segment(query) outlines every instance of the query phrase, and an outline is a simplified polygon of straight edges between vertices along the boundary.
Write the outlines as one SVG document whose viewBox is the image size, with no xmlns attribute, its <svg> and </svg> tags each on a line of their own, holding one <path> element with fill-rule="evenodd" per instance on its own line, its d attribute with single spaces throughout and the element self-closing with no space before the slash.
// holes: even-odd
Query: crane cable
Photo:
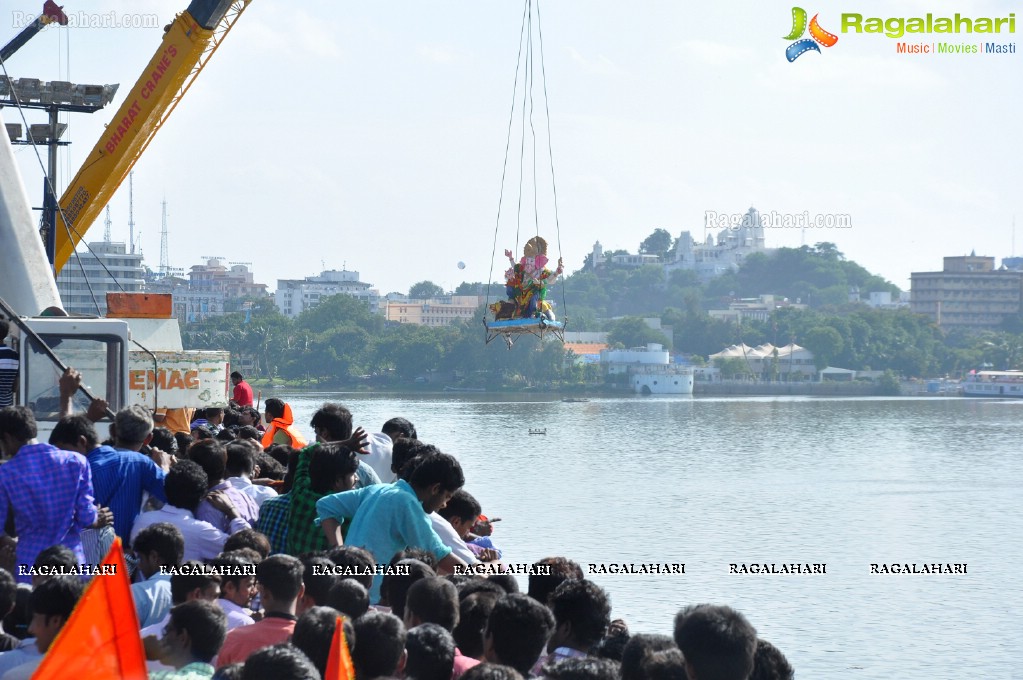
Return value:
<svg viewBox="0 0 1023 680">
<path fill-rule="evenodd" d="M 525 0 L 523 11 L 510 112 L 507 127 L 506 140 L 493 242 L 491 267 L 487 285 L 487 298 L 489 302 L 496 258 L 501 214 L 508 168 L 510 146 L 521 71 L 522 75 L 522 125 L 520 143 L 518 188 L 516 220 L 515 247 L 514 253 L 518 253 L 521 239 L 522 206 L 525 175 L 525 149 L 527 115 L 532 146 L 533 210 L 535 236 L 539 237 L 539 218 L 536 163 L 536 132 L 533 120 L 533 88 L 535 81 L 534 73 L 536 62 L 533 45 L 533 0 Z M 554 216 L 559 257 L 561 253 L 560 221 L 558 215 L 557 195 L 551 139 L 549 106 L 543 50 L 543 41 L 540 20 L 539 0 L 536 0 L 536 27 L 542 89 L 543 93 L 549 167 L 551 176 Z M 562 306 L 567 311 L 567 305 L 564 286 L 562 286 Z M 484 324 L 488 310 L 484 306 Z"/>
</svg>

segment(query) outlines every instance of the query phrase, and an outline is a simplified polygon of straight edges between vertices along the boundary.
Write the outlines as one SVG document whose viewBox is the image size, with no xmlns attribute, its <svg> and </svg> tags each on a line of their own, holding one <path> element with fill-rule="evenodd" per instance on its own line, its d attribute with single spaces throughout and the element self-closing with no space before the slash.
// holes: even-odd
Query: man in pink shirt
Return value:
<svg viewBox="0 0 1023 680">
<path fill-rule="evenodd" d="M 287 555 L 273 555 L 259 564 L 256 569 L 256 581 L 264 611 L 263 619 L 251 625 L 239 627 L 229 632 L 215 663 L 217 668 L 237 662 L 243 662 L 253 653 L 263 648 L 288 641 L 295 628 L 297 603 L 303 592 L 303 564 L 297 558 Z"/>
</svg>

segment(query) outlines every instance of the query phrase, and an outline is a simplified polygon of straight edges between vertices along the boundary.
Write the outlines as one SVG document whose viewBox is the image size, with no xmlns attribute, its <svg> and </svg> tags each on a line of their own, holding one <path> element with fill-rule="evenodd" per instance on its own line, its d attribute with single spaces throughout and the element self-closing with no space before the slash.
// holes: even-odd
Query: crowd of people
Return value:
<svg viewBox="0 0 1023 680">
<path fill-rule="evenodd" d="M 107 423 L 100 408 L 72 414 L 71 397 L 80 378 L 71 370 L 60 380 L 65 413 L 45 443 L 40 443 L 33 413 L 25 407 L 0 407 L 0 520 L 5 530 L 0 542 L 0 680 L 30 678 L 73 611 L 89 579 L 106 577 L 96 568 L 117 537 L 125 546 L 138 624 L 151 678 L 311 679 L 324 677 L 336 626 L 342 625 L 357 679 L 404 678 L 419 680 L 520 680 L 530 677 L 577 680 L 784 680 L 794 672 L 780 651 L 762 639 L 742 614 L 726 606 L 702 604 L 682 608 L 663 634 L 631 634 L 625 622 L 613 617 L 610 596 L 566 556 L 537 560 L 524 593 L 515 577 L 500 570 L 502 553 L 456 459 L 421 439 L 406 417 L 391 418 L 376 433 L 354 427 L 352 413 L 341 404 L 326 403 L 311 417 L 311 444 L 286 403 L 271 397 L 260 414 L 242 375 L 232 375 L 235 399 L 227 409 L 211 408 L 197 414 L 164 413 L 160 423 L 142 406 L 128 406 Z M 480 576 L 468 565 L 499 565 Z"/>
</svg>

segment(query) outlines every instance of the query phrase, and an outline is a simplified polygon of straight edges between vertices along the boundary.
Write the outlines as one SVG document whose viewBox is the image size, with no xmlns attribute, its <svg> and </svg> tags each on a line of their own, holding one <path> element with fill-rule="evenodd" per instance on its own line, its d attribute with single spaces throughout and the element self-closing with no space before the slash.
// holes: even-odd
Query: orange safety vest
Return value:
<svg viewBox="0 0 1023 680">
<path fill-rule="evenodd" d="M 294 425 L 294 419 L 290 405 L 284 404 L 284 413 L 282 417 L 273 419 L 269 427 L 265 432 L 261 442 L 264 449 L 268 448 L 273 445 L 274 435 L 279 431 L 284 431 L 290 437 L 290 445 L 292 448 L 299 449 L 306 446 L 307 442 Z"/>
</svg>

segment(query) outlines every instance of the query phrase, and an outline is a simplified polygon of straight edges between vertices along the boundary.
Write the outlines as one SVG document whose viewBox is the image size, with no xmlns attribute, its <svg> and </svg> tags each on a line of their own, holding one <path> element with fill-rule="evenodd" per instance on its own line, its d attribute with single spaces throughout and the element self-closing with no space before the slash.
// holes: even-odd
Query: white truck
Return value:
<svg viewBox="0 0 1023 680">
<path fill-rule="evenodd" d="M 52 269 L 46 257 L 8 136 L 0 133 L 0 296 L 24 325 L 44 341 L 60 361 L 82 373 L 82 382 L 94 396 L 106 399 L 114 412 L 128 404 L 141 404 L 151 409 L 220 406 L 228 404 L 229 352 L 183 351 L 177 319 L 171 317 L 169 299 L 147 294 L 122 294 L 106 318 L 64 316 Z M 58 380 L 62 371 L 29 333 L 17 331 L 16 344 L 20 362 L 16 402 L 34 410 L 43 440 L 59 416 Z M 113 318 L 119 306 L 129 318 Z M 86 405 L 83 396 L 78 400 L 82 411 Z"/>
</svg>

